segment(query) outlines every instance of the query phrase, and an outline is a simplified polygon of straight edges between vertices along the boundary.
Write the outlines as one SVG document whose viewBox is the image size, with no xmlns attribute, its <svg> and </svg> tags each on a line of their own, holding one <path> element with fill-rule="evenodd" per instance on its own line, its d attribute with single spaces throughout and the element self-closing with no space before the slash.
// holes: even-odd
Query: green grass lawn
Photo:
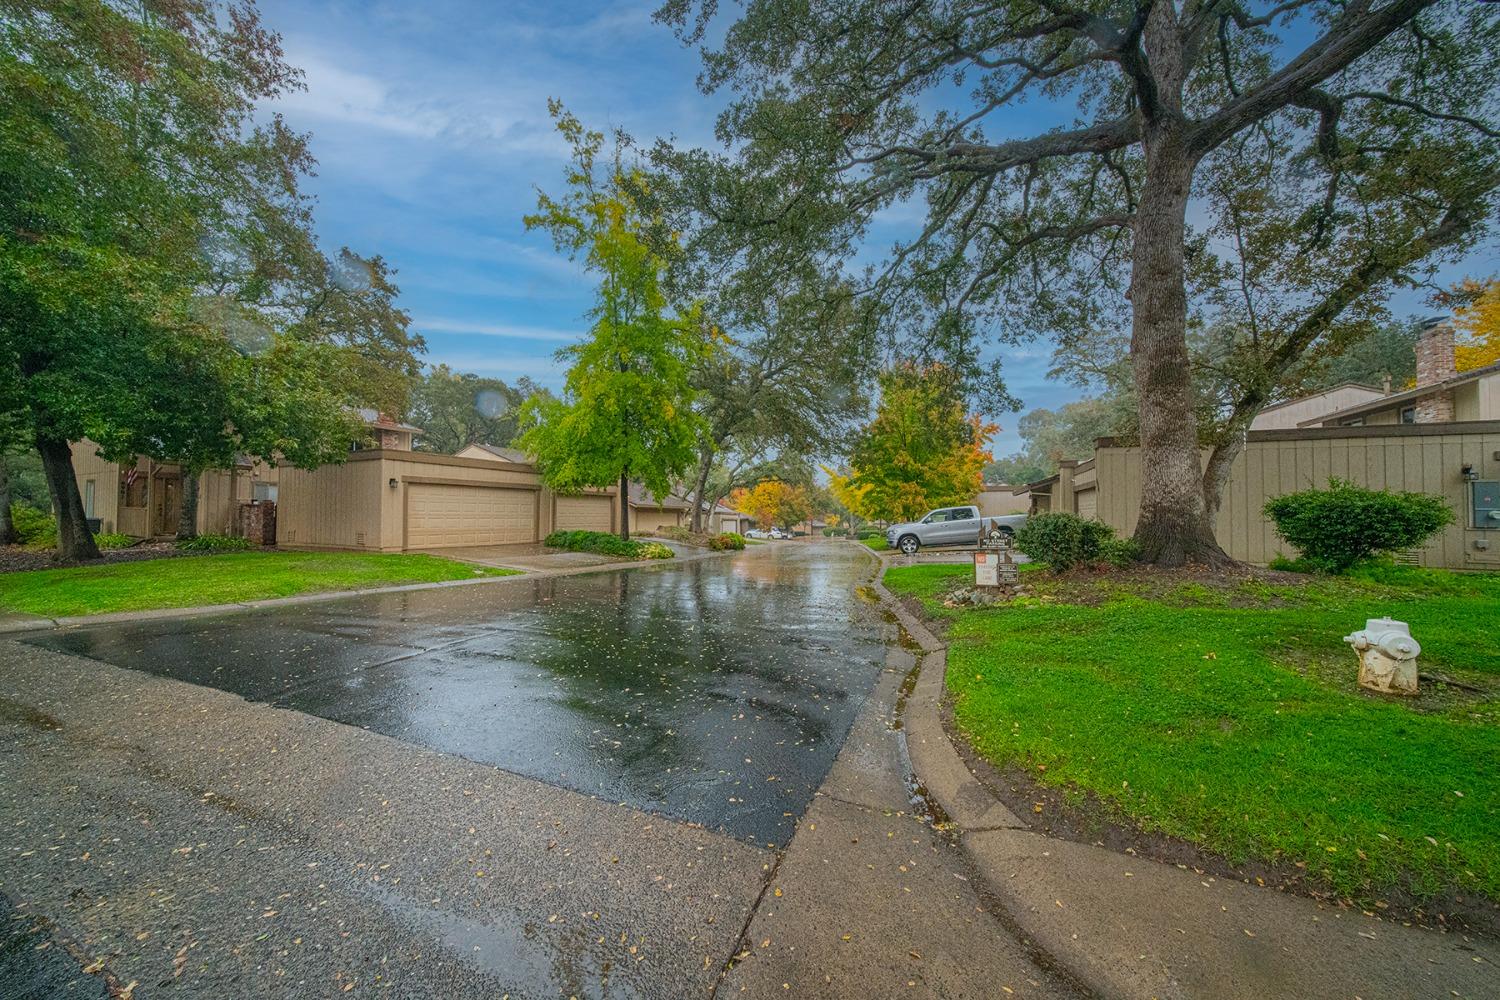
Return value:
<svg viewBox="0 0 1500 1000">
<path fill-rule="evenodd" d="M 948 678 L 958 726 L 979 752 L 997 764 L 1022 766 L 1044 784 L 1089 792 L 1140 827 L 1192 841 L 1236 862 L 1251 859 L 1298 866 L 1340 891 L 1368 901 L 1398 887 L 1426 897 L 1443 892 L 1475 892 L 1500 900 L 1500 640 L 1500 575 L 1468 575 L 1391 567 L 1285 585 L 1252 580 L 1221 588 L 1145 575 L 1062 582 L 1041 571 L 1026 574 L 1032 594 L 993 608 L 957 610 L 942 607 L 940 596 L 970 574 L 965 567 L 926 565 L 891 569 L 884 579 L 891 590 L 920 597 L 931 615 L 946 622 L 950 644 Z M 1415 702 L 1362 694 L 1356 684 L 1357 662 L 1340 637 L 1383 614 L 1409 622 L 1422 647 L 1421 668 L 1484 690 L 1474 693 L 1425 681 Z"/>
<path fill-rule="evenodd" d="M 0 574 L 0 609 L 52 617 L 240 602 L 323 591 L 339 591 L 391 585 L 467 579 L 482 575 L 508 575 L 517 571 L 483 568 L 425 554 L 265 551 L 175 558 Z"/>
<path fill-rule="evenodd" d="M 873 551 L 886 551 L 889 547 L 884 536 L 877 536 L 860 540 Z"/>
</svg>

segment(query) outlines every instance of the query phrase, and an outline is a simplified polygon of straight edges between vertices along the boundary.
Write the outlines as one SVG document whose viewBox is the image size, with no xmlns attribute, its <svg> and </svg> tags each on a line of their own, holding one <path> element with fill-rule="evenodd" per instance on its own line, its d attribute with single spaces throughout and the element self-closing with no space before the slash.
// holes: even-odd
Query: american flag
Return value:
<svg viewBox="0 0 1500 1000">
<path fill-rule="evenodd" d="M 138 471 L 135 467 L 131 467 L 125 474 L 125 482 L 126 486 L 133 485 L 138 475 Z"/>
</svg>

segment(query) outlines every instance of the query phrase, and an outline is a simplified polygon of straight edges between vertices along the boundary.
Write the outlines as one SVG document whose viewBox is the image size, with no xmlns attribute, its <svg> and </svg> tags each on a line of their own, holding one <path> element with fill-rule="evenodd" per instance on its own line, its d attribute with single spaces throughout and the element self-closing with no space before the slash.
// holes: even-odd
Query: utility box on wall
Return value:
<svg viewBox="0 0 1500 1000">
<path fill-rule="evenodd" d="M 1469 484 L 1471 491 L 1471 506 L 1474 528 L 1500 528 L 1500 481 L 1474 481 Z"/>
</svg>

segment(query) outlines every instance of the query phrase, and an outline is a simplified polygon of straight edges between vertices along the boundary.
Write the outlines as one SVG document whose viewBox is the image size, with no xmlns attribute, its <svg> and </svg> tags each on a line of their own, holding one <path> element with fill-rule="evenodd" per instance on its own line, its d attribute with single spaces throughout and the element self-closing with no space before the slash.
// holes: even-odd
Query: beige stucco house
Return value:
<svg viewBox="0 0 1500 1000">
<path fill-rule="evenodd" d="M 86 439 L 71 445 L 74 469 L 86 518 L 98 519 L 100 532 L 126 534 L 140 539 L 175 535 L 180 521 L 184 473 L 177 463 L 158 462 L 146 456 L 137 456 L 133 462 L 113 462 L 100 457 L 96 443 Z M 279 469 L 243 457 L 232 469 L 204 471 L 199 478 L 197 529 L 200 533 L 231 533 L 236 522 L 239 505 L 254 499 L 275 500 Z"/>
</svg>

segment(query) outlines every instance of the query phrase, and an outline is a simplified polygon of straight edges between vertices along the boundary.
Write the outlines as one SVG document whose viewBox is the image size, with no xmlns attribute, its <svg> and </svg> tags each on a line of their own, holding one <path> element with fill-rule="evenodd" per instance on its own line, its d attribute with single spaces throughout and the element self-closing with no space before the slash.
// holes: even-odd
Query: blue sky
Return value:
<svg viewBox="0 0 1500 1000">
<path fill-rule="evenodd" d="M 700 59 L 650 18 L 656 4 L 489 2 L 479 0 L 261 0 L 266 23 L 283 35 L 288 61 L 304 69 L 308 89 L 274 105 L 295 129 L 311 132 L 319 167 L 305 187 L 318 198 L 317 227 L 329 249 L 346 244 L 360 254 L 381 254 L 397 269 L 402 303 L 429 344 L 428 361 L 509 380 L 525 375 L 556 388 L 562 375 L 552 353 L 580 334 L 591 285 L 581 269 L 555 253 L 545 234 L 525 232 L 521 217 L 535 206 L 537 186 L 557 190 L 566 152 L 547 115 L 547 98 L 558 97 L 591 128 L 622 127 L 644 143 L 665 135 L 684 143 L 709 145 L 720 100 L 707 98 L 695 88 Z M 1051 347 L 1039 343 L 1000 350 L 1010 388 L 1027 409 L 1058 406 L 1078 395 L 1078 389 L 1046 379 Z M 1018 132 L 1051 125 L 1045 104 L 1021 108 L 1010 122 Z M 992 449 L 997 456 L 1017 449 L 1016 414 L 1004 414 Z M 882 240 L 898 238 L 918 214 L 897 208 L 875 233 Z M 1422 309 L 1414 297 L 1406 309 Z"/>
</svg>

